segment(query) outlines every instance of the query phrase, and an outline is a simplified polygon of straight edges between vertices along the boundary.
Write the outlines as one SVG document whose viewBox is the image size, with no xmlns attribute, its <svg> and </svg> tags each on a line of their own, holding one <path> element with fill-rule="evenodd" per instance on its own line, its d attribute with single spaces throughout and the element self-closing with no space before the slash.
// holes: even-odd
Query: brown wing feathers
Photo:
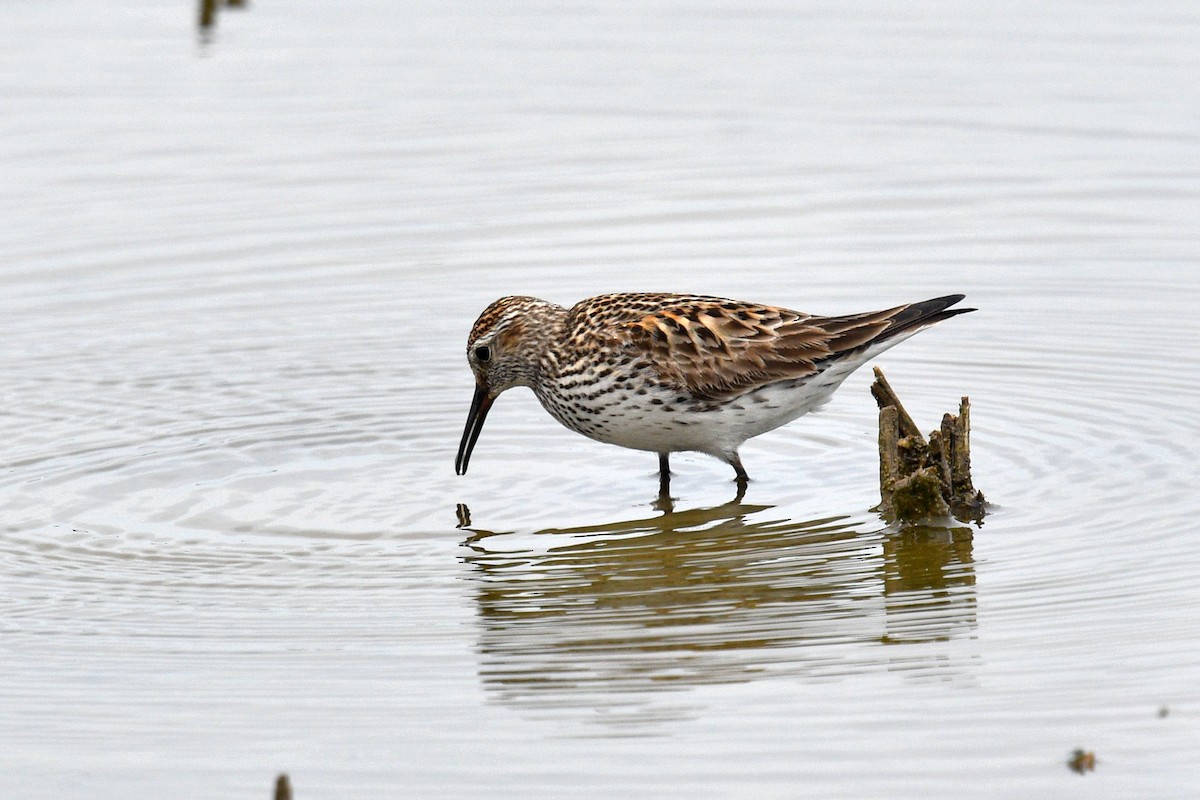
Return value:
<svg viewBox="0 0 1200 800">
<path fill-rule="evenodd" d="M 964 296 L 953 295 L 881 311 L 834 317 L 814 317 L 787 309 L 699 297 L 660 295 L 646 297 L 648 306 L 634 319 L 621 320 L 617 327 L 621 339 L 648 358 L 662 378 L 701 397 L 718 399 L 737 395 L 767 383 L 804 377 L 820 371 L 823 363 L 972 309 L 946 310 Z"/>
<path fill-rule="evenodd" d="M 801 377 L 817 372 L 815 361 L 830 354 L 824 342 L 827 337 L 820 329 L 807 323 L 808 316 L 777 308 L 719 301 L 692 301 L 648 314 L 622 326 L 627 343 L 645 354 L 663 378 L 702 397 L 716 398 L 737 394 L 749 387 L 778 380 Z"/>
</svg>

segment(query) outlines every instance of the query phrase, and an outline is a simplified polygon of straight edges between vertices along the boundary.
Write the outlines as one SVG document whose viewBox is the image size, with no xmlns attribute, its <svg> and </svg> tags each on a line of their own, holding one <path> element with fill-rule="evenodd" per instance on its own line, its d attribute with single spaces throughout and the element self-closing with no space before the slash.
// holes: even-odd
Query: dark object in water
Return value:
<svg viewBox="0 0 1200 800">
<path fill-rule="evenodd" d="M 286 773 L 281 773 L 277 778 L 275 785 L 274 796 L 274 800 L 293 800 L 293 794 L 289 778 Z"/>
<path fill-rule="evenodd" d="M 1094 770 L 1096 763 L 1096 758 L 1093 752 L 1084 750 L 1080 748 L 1074 751 L 1067 763 L 1071 770 L 1081 775 Z"/>
<path fill-rule="evenodd" d="M 201 31 L 205 31 L 214 27 L 218 16 L 218 11 L 221 7 L 242 8 L 246 6 L 247 0 L 199 0 L 199 11 L 198 24 Z"/>
<path fill-rule="evenodd" d="M 880 369 L 876 367 L 871 391 L 880 409 L 879 449 L 881 502 L 878 511 L 890 522 L 909 524 L 953 516 L 960 521 L 982 523 L 987 502 L 982 493 L 974 488 L 971 477 L 969 397 L 962 397 L 958 415 L 945 414 L 940 427 L 925 438 L 901 403 Z"/>
</svg>

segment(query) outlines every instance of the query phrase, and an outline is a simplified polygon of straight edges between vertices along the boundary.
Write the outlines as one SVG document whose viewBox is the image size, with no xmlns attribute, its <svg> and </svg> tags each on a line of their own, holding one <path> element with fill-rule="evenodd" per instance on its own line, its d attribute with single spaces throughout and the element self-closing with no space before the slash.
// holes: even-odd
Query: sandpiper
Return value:
<svg viewBox="0 0 1200 800">
<path fill-rule="evenodd" d="M 684 451 L 707 453 L 733 466 L 740 487 L 749 479 L 737 451 L 747 439 L 775 429 L 823 405 L 850 373 L 874 356 L 938 321 L 976 309 L 950 309 L 965 296 L 957 294 L 872 312 L 837 316 L 818 316 L 772 306 L 704 296 L 661 293 L 614 293 L 588 298 L 569 308 L 528 296 L 504 296 L 487 307 L 476 321 L 468 338 L 467 357 L 477 384 L 456 459 L 456 474 L 464 474 L 488 412 L 497 396 L 512 387 L 529 386 L 546 410 L 564 426 L 598 441 L 659 454 L 660 486 L 665 492 L 669 478 L 669 453 Z"/>
</svg>

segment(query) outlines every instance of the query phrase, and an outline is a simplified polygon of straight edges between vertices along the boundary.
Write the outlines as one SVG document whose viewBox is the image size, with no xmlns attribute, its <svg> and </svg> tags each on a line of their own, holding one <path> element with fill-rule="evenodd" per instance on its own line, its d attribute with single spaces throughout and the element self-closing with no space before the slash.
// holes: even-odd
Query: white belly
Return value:
<svg viewBox="0 0 1200 800">
<path fill-rule="evenodd" d="M 679 402 L 679 393 L 664 389 L 640 395 L 618 391 L 606 391 L 568 401 L 539 395 L 543 407 L 563 425 L 596 440 L 632 449 L 663 453 L 698 450 L 727 460 L 748 439 L 779 427 L 823 405 L 842 382 L 862 361 L 835 365 L 811 378 L 769 384 L 740 397 L 720 403 Z"/>
</svg>

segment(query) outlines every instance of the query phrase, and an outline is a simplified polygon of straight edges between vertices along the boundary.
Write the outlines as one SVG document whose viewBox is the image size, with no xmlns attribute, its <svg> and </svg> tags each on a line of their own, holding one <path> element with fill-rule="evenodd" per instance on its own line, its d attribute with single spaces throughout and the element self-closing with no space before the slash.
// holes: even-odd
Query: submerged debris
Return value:
<svg viewBox="0 0 1200 800">
<path fill-rule="evenodd" d="M 901 403 L 880 369 L 874 368 L 876 379 L 870 389 L 880 409 L 879 447 L 881 503 L 879 509 L 887 521 L 907 524 L 953 516 L 961 522 L 982 522 L 986 504 L 983 494 L 974 488 L 971 477 L 969 397 L 962 397 L 958 415 L 945 414 L 940 427 L 925 438 Z"/>
<path fill-rule="evenodd" d="M 1067 763 L 1070 769 L 1075 772 L 1082 775 L 1094 770 L 1096 765 L 1096 758 L 1093 752 L 1084 750 L 1080 748 L 1074 751 Z"/>
</svg>

